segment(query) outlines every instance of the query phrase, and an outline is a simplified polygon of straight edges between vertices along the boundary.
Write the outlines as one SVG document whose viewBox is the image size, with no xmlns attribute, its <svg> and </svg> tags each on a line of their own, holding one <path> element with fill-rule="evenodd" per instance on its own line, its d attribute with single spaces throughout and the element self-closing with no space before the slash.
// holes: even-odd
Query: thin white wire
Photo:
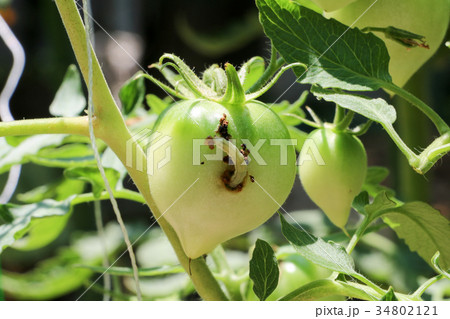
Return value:
<svg viewBox="0 0 450 319">
<path fill-rule="evenodd" d="M 109 33 L 107 32 L 105 28 L 98 23 L 89 13 L 90 12 L 85 12 L 83 8 L 78 4 L 76 5 L 80 8 L 79 9 L 83 10 L 83 13 L 88 15 L 91 21 L 97 25 L 118 47 L 140 68 L 145 74 L 149 75 L 149 74 L 145 68 L 139 64 L 137 60 Z M 178 103 L 178 101 L 174 99 L 174 97 L 167 92 L 159 83 L 154 83 L 157 85 L 166 93 L 166 95 L 170 97 L 174 103 Z M 186 113 L 189 118 L 198 126 L 200 126 L 198 122 L 193 118 L 191 116 L 189 113 Z"/>
<path fill-rule="evenodd" d="M 188 192 L 197 182 L 199 179 L 198 177 L 183 193 L 178 196 L 175 200 L 155 221 L 143 232 L 141 234 L 132 244 L 132 246 L 142 238 L 159 220 L 161 218 Z M 77 298 L 77 302 L 102 276 L 103 276 L 107 273 L 110 268 L 114 266 L 119 259 L 128 251 L 126 250 L 116 258 L 116 259 L 87 289 Z"/>
<path fill-rule="evenodd" d="M 102 167 L 100 156 L 97 148 L 96 143 L 93 125 L 94 106 L 93 103 L 93 73 L 91 45 L 90 40 L 89 15 L 85 14 L 84 16 L 86 35 L 86 45 L 88 60 L 88 106 L 89 128 L 89 132 L 91 143 L 98 168 L 105 184 L 105 187 L 109 195 L 112 206 L 123 235 L 129 253 L 133 271 L 136 288 L 136 292 L 138 300 L 142 300 L 142 296 L 139 281 L 138 269 L 134 252 L 125 226 L 116 200 L 114 196 L 110 185 L 107 179 L 103 166 Z M 84 8 L 87 8 L 87 0 L 83 0 Z M 87 10 L 83 11 L 87 13 Z"/>
<path fill-rule="evenodd" d="M 10 111 L 10 100 L 15 90 L 22 75 L 25 64 L 25 53 L 23 47 L 1 15 L 0 16 L 0 36 L 3 40 L 8 48 L 11 52 L 13 57 L 13 64 L 4 87 L 0 95 L 0 117 L 2 121 L 15 121 Z M 0 196 L 0 203 L 8 203 L 15 191 L 20 177 L 21 169 L 21 165 L 13 165 L 10 169 L 7 181 Z"/>
</svg>

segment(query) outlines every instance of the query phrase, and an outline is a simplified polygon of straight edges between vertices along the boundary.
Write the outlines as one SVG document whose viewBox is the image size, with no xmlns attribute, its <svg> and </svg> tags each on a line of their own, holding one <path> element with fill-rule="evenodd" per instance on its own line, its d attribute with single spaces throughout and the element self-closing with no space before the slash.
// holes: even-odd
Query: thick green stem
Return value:
<svg viewBox="0 0 450 319">
<path fill-rule="evenodd" d="M 345 109 L 336 104 L 335 111 L 335 115 L 334 117 L 333 124 L 337 125 L 340 121 L 341 122 L 345 114 Z"/>
<path fill-rule="evenodd" d="M 0 136 L 17 136 L 24 135 L 47 134 L 72 134 L 89 136 L 88 121 L 87 115 L 83 117 L 67 118 L 47 118 L 41 119 L 19 120 L 8 122 L 0 122 Z"/>
<path fill-rule="evenodd" d="M 343 131 L 347 129 L 351 123 L 354 117 L 355 113 L 352 111 L 348 111 L 339 122 L 336 123 L 335 129 L 339 131 Z"/>
<path fill-rule="evenodd" d="M 431 136 L 431 123 L 418 109 L 412 108 L 409 102 L 395 95 L 393 103 L 397 111 L 397 120 L 395 124 L 398 131 L 405 143 L 413 149 L 419 149 L 428 144 Z M 399 192 L 399 197 L 406 201 L 418 200 L 428 202 L 430 193 L 429 181 L 422 176 L 418 174 L 408 166 L 402 155 L 397 153 L 395 160 L 396 164 L 396 168 L 394 171 L 396 175 L 395 185 Z M 410 79 L 404 88 L 413 93 L 420 98 L 428 97 L 426 81 L 427 68 L 423 68 Z"/>
<path fill-rule="evenodd" d="M 93 72 L 93 100 L 96 110 L 96 136 L 104 140 L 111 148 L 125 165 L 127 162 L 126 145 L 131 143 L 138 157 L 145 158 L 145 154 L 136 142 L 126 126 L 122 116 L 113 98 L 105 80 L 94 52 L 92 52 Z M 173 228 L 162 218 L 161 213 L 157 208 L 151 195 L 146 173 L 138 170 L 133 167 L 127 167 L 129 173 L 168 238 L 176 253 L 181 264 L 190 276 L 197 291 L 204 300 L 227 300 L 223 292 L 207 266 L 203 258 L 200 258 L 190 261 L 183 251 L 181 244 Z M 86 82 L 88 77 L 88 65 L 84 27 L 74 0 L 56 0 L 56 3 L 73 48 L 82 73 Z"/>
</svg>

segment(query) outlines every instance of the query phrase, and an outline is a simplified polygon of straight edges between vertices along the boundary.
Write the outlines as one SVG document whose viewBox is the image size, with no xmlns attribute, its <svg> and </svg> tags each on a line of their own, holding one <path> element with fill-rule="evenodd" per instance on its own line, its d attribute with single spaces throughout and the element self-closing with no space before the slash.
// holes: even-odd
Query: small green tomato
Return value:
<svg viewBox="0 0 450 319">
<path fill-rule="evenodd" d="M 344 228 L 349 216 L 352 202 L 354 198 L 361 190 L 366 175 L 367 165 L 367 159 L 365 150 L 359 139 L 353 136 L 343 132 L 336 132 L 329 128 L 322 128 L 314 131 L 310 134 L 301 151 L 299 159 L 299 177 L 304 188 L 309 197 L 319 206 L 333 223 L 340 228 Z"/>
<path fill-rule="evenodd" d="M 333 18 L 347 25 L 353 25 L 358 28 L 373 27 L 380 27 L 384 28 L 390 26 L 424 36 L 426 42 L 426 46 L 420 47 L 408 48 L 391 39 L 386 38 L 383 34 L 377 32 L 376 35 L 385 41 L 390 56 L 389 71 L 395 84 L 402 87 L 417 70 L 436 52 L 443 40 L 449 23 L 450 0 L 379 0 L 375 2 L 372 0 L 359 0 L 339 10 L 326 14 L 327 17 Z"/>
<path fill-rule="evenodd" d="M 210 252 L 217 245 L 227 240 L 256 228 L 273 215 L 289 194 L 295 179 L 295 153 L 288 130 L 279 117 L 263 103 L 244 98 L 242 85 L 233 66 L 227 64 L 228 87 L 220 87 L 219 81 L 212 82 L 219 92 L 225 92 L 224 99 L 216 99 L 205 97 L 194 98 L 175 103 L 161 114 L 154 128 L 154 132 L 170 138 L 164 146 L 158 148 L 152 153 L 154 172 L 149 177 L 150 189 L 157 206 L 164 217 L 176 231 L 186 255 L 193 259 Z M 220 80 L 224 74 L 220 72 Z"/>
</svg>

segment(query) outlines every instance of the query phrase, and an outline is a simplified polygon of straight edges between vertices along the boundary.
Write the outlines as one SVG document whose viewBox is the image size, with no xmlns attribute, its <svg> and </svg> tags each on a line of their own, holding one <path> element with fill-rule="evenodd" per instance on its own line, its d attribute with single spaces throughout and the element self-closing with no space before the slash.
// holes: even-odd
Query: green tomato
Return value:
<svg viewBox="0 0 450 319">
<path fill-rule="evenodd" d="M 340 132 L 336 132 L 329 128 L 324 128 L 313 131 L 308 137 L 301 151 L 299 161 L 299 176 L 305 190 L 308 195 L 324 212 L 331 221 L 338 227 L 343 228 L 347 222 L 353 199 L 361 190 L 366 175 L 367 167 L 367 159 L 365 150 L 359 139 L 346 133 Z"/>
<path fill-rule="evenodd" d="M 333 18 L 347 25 L 353 25 L 358 28 L 371 27 L 387 27 L 391 26 L 424 36 L 430 49 L 420 47 L 408 48 L 390 39 L 387 39 L 382 33 L 375 33 L 385 41 L 390 57 L 389 71 L 392 77 L 394 83 L 401 87 L 405 85 L 412 75 L 436 52 L 443 40 L 449 23 L 450 0 L 378 0 L 375 4 L 373 0 L 359 0 L 339 10 L 326 14 L 327 17 Z"/>
<path fill-rule="evenodd" d="M 262 102 L 252 101 L 241 104 L 225 104 L 203 99 L 181 101 L 175 104 L 162 113 L 153 130 L 171 139 L 152 152 L 154 171 L 149 177 L 150 189 L 157 206 L 165 218 L 175 230 L 188 257 L 193 259 L 208 253 L 217 245 L 222 242 L 256 228 L 270 218 L 287 197 L 294 183 L 296 171 L 294 146 L 285 144 L 290 141 L 289 132 L 279 117 Z M 237 173 L 238 166 L 225 160 L 227 155 L 236 162 L 232 149 L 239 150 L 250 158 L 237 185 L 232 185 L 233 178 Z M 228 153 L 220 154 L 220 141 L 224 142 Z M 217 159 L 210 159 L 214 154 L 218 154 Z"/>
<path fill-rule="evenodd" d="M 328 12 L 334 11 L 344 7 L 353 2 L 357 0 L 311 0 L 324 10 Z"/>
</svg>

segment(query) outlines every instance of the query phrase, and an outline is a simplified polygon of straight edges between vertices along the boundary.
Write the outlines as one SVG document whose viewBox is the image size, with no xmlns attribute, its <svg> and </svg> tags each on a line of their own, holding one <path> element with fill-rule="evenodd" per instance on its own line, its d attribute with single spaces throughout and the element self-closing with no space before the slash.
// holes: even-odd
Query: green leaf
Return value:
<svg viewBox="0 0 450 319">
<path fill-rule="evenodd" d="M 262 302 L 274 291 L 278 284 L 279 272 L 278 263 L 272 248 L 268 243 L 258 238 L 250 262 L 250 271 L 249 276 L 252 280 L 254 284 L 253 289 L 255 293 Z"/>
<path fill-rule="evenodd" d="M 19 164 L 23 164 L 29 162 L 29 158 L 28 156 L 37 154 L 41 149 L 45 147 L 59 145 L 64 141 L 65 135 L 55 134 L 56 135 L 48 134 L 41 135 L 32 136 L 26 139 L 18 145 L 14 147 L 9 145 L 4 138 L 0 138 L 0 174 L 5 172 L 9 170 L 12 165 Z"/>
<path fill-rule="evenodd" d="M 379 184 L 386 179 L 389 174 L 389 170 L 387 168 L 378 166 L 372 166 L 367 168 L 367 173 L 366 178 L 362 188 L 363 190 L 368 192 L 370 196 L 375 197 L 381 192 L 385 192 L 390 197 L 395 196 L 395 191 L 387 187 Z"/>
<path fill-rule="evenodd" d="M 308 136 L 308 134 L 295 127 L 291 126 L 289 126 L 288 129 L 291 139 L 297 140 L 297 144 L 294 146 L 297 152 L 300 153 L 302 147 Z"/>
<path fill-rule="evenodd" d="M 105 187 L 103 179 L 97 167 L 98 166 L 92 166 L 88 167 L 75 167 L 69 168 L 64 171 L 64 176 L 71 179 L 79 180 L 89 182 L 92 186 L 92 191 L 94 196 L 98 198 L 103 190 L 105 190 Z M 115 189 L 117 184 L 120 177 L 120 173 L 114 169 L 109 168 L 105 167 L 105 173 L 107 178 L 110 184 L 112 189 Z"/>
<path fill-rule="evenodd" d="M 183 273 L 185 272 L 184 268 L 179 265 L 173 266 L 169 266 L 165 266 L 146 268 L 139 268 L 138 273 L 140 277 L 149 277 L 162 276 L 179 273 Z M 108 273 L 112 275 L 123 276 L 134 276 L 133 268 L 128 267 L 107 267 L 109 268 L 99 266 L 81 265 L 76 266 L 80 268 L 85 268 L 90 270 L 96 273 L 105 274 L 103 273 Z"/>
<path fill-rule="evenodd" d="M 44 247 L 52 242 L 62 233 L 66 226 L 71 216 L 71 212 L 61 216 L 52 216 L 44 218 L 32 219 L 27 230 L 27 234 L 23 237 L 17 240 L 12 246 L 15 249 L 26 251 L 38 249 Z"/>
<path fill-rule="evenodd" d="M 110 168 L 118 172 L 119 173 L 119 177 L 115 188 L 116 190 L 123 189 L 123 181 L 128 174 L 127 170 L 123 164 L 117 156 L 112 150 L 112 149 L 108 147 L 103 153 L 101 158 L 102 164 L 104 168 Z"/>
<path fill-rule="evenodd" d="M 53 216 L 42 218 L 32 219 L 29 226 L 27 235 L 21 238 L 13 244 L 13 248 L 21 250 L 34 250 L 45 246 L 54 241 L 64 230 L 71 215 L 71 211 L 69 213 L 62 216 Z M 63 179 L 55 183 L 40 186 L 24 194 L 20 194 L 17 196 L 19 200 L 31 203 L 41 202 L 42 201 L 49 198 L 59 201 L 64 200 L 73 195 L 82 193 L 85 183 L 75 180 Z"/>
<path fill-rule="evenodd" d="M 95 160 L 92 149 L 90 145 L 82 144 L 68 144 L 57 148 L 46 148 L 42 149 L 36 154 L 28 157 L 30 161 L 41 166 L 66 168 L 77 166 L 84 166 L 95 165 Z"/>
<path fill-rule="evenodd" d="M 394 292 L 394 290 L 392 286 L 390 286 L 388 291 L 387 292 L 380 300 L 383 301 L 398 301 L 398 300 Z"/>
<path fill-rule="evenodd" d="M 263 74 L 265 70 L 265 60 L 261 57 L 257 56 L 252 58 L 243 64 L 239 70 L 238 74 L 240 80 L 243 85 L 245 91 L 251 88 Z"/>
<path fill-rule="evenodd" d="M 25 235 L 26 232 L 30 230 L 30 224 L 33 219 L 38 219 L 53 216 L 63 216 L 71 212 L 71 201 L 74 197 L 70 197 L 66 200 L 62 201 L 57 201 L 49 199 L 44 200 L 38 203 L 20 206 L 4 204 L 0 206 L 0 211 L 8 210 L 13 219 L 11 222 L 0 225 L 0 252 L 5 248 L 13 243 L 18 239 Z"/>
<path fill-rule="evenodd" d="M 158 115 L 168 107 L 173 101 L 169 96 L 167 96 L 163 99 L 161 99 L 157 96 L 153 94 L 148 94 L 145 96 L 147 105 L 150 107 L 150 112 L 151 112 Z"/>
<path fill-rule="evenodd" d="M 396 233 L 398 237 L 404 240 L 411 250 L 416 252 L 427 262 L 432 266 L 432 259 L 434 254 L 438 251 L 440 252 L 440 264 L 445 269 L 450 269 L 450 221 L 441 215 L 439 211 L 427 204 L 422 202 L 412 202 L 387 210 L 383 215 L 383 219 Z"/>
<path fill-rule="evenodd" d="M 17 194 L 17 199 L 22 202 L 27 204 L 32 203 L 36 203 L 41 201 L 45 199 L 63 200 L 70 196 L 74 194 L 79 194 L 83 191 L 85 183 L 81 181 L 73 180 L 63 178 L 56 182 L 48 184 L 41 185 L 24 193 Z"/>
<path fill-rule="evenodd" d="M 74 267 L 74 266 L 81 263 L 92 265 L 100 265 L 104 254 L 102 243 L 97 234 L 93 235 L 86 235 L 74 241 L 70 247 L 65 247 L 57 252 L 55 257 L 47 259 L 40 263 L 33 269 L 25 273 L 15 273 L 7 271 L 3 271 L 2 282 L 4 291 L 15 299 L 26 300 L 50 300 L 63 296 L 80 288 L 82 288 L 85 283 L 92 275 L 92 270 Z M 107 253 L 110 255 L 118 249 L 122 243 L 122 238 L 119 226 L 115 224 L 109 224 L 105 226 L 105 232 L 107 248 Z"/>
<path fill-rule="evenodd" d="M 353 259 L 348 254 L 342 246 L 334 243 L 327 243 L 320 238 L 317 238 L 311 234 L 297 228 L 288 223 L 280 213 L 280 217 L 282 228 L 282 232 L 284 236 L 296 249 L 302 256 L 314 263 L 325 268 L 349 275 L 355 274 L 354 263 Z"/>
<path fill-rule="evenodd" d="M 365 206 L 369 204 L 369 194 L 365 191 L 363 191 L 355 197 L 352 203 L 352 207 L 358 212 L 361 214 L 366 215 Z"/>
<path fill-rule="evenodd" d="M 278 114 L 286 126 L 296 126 L 302 123 L 302 120 L 299 118 L 291 116 L 295 115 L 299 117 L 304 118 L 305 114 L 301 107 L 305 104 L 309 91 L 304 91 L 301 95 L 298 100 L 292 103 L 288 101 L 283 101 L 279 103 L 270 105 L 270 107 L 274 112 Z"/>
<path fill-rule="evenodd" d="M 77 116 L 83 111 L 86 106 L 86 100 L 83 92 L 81 80 L 79 72 L 75 65 L 70 65 L 68 68 L 61 84 L 57 91 L 55 96 L 49 108 L 50 114 L 55 115 L 53 116 L 70 117 Z"/>
<path fill-rule="evenodd" d="M 391 124 L 395 122 L 396 118 L 396 112 L 394 107 L 381 98 L 373 99 L 357 95 L 355 95 L 343 92 L 337 92 L 333 90 L 324 89 L 313 85 L 311 92 L 318 98 L 322 98 L 327 101 L 335 103 L 344 108 L 351 110 L 364 116 L 367 118 L 372 120 L 381 124 Z"/>
<path fill-rule="evenodd" d="M 145 92 L 145 85 L 143 77 L 136 77 L 137 73 L 123 85 L 119 91 L 119 97 L 122 104 L 122 111 L 125 115 L 129 114 L 136 108 L 141 107 L 144 100 Z"/>
<path fill-rule="evenodd" d="M 373 218 L 374 218 L 384 211 L 391 209 L 397 206 L 397 204 L 389 197 L 387 193 L 383 192 L 384 193 L 379 193 L 374 199 L 372 203 L 364 207 L 365 213 Z"/>
<path fill-rule="evenodd" d="M 392 82 L 391 78 L 388 72 L 389 56 L 384 43 L 381 39 L 372 34 L 365 34 L 358 29 L 351 29 L 333 19 L 327 19 L 320 14 L 297 4 L 289 0 L 255 0 L 260 13 L 260 19 L 265 32 L 272 41 L 275 47 L 288 63 L 300 62 L 306 64 L 309 69 L 305 72 L 303 68 L 293 69 L 301 83 L 317 84 L 326 88 L 332 87 L 356 91 L 370 91 L 380 89 L 380 82 Z"/>
</svg>

